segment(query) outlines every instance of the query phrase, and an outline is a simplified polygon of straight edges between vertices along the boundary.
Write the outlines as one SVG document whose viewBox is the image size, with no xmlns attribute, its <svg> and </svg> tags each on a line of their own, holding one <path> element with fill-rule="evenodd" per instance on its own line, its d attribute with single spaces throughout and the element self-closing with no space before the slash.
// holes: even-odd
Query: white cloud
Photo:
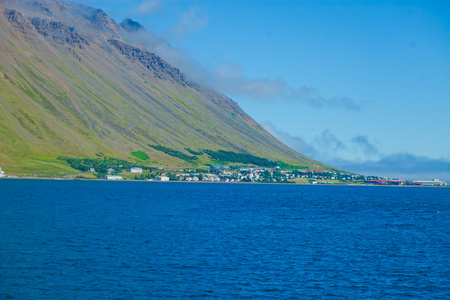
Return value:
<svg viewBox="0 0 450 300">
<path fill-rule="evenodd" d="M 347 148 L 346 147 L 342 141 L 341 141 L 332 133 L 331 133 L 329 129 L 327 129 L 320 134 L 315 137 L 315 143 L 322 149 L 328 149 L 334 151 Z"/>
<path fill-rule="evenodd" d="M 309 141 L 302 137 L 289 135 L 281 130 L 277 129 L 274 125 L 269 122 L 265 122 L 261 124 L 267 131 L 291 148 L 302 154 L 319 161 L 326 163 L 337 158 L 340 152 L 348 147 L 328 129 L 317 135 Z"/>
<path fill-rule="evenodd" d="M 380 153 L 377 147 L 369 141 L 369 139 L 367 135 L 359 135 L 354 137 L 351 141 L 353 143 L 359 146 L 365 155 L 365 156 L 369 157 L 373 157 Z"/>
<path fill-rule="evenodd" d="M 246 77 L 238 66 L 223 62 L 222 62 L 219 67 L 215 69 L 213 80 L 214 86 L 218 87 L 218 89 L 226 93 L 237 95 L 242 95 L 260 99 L 269 99 L 277 97 L 284 93 L 285 83 L 281 80 L 257 79 L 250 79 Z"/>
<path fill-rule="evenodd" d="M 269 122 L 265 122 L 260 124 L 270 133 L 277 138 L 283 143 L 300 153 L 309 157 L 313 158 L 318 155 L 318 150 L 311 144 L 306 142 L 302 137 L 292 136 L 288 134 L 277 129 L 274 125 Z"/>
<path fill-rule="evenodd" d="M 172 30 L 176 37 L 180 38 L 185 36 L 192 32 L 197 32 L 204 28 L 208 23 L 208 17 L 205 15 L 200 15 L 198 9 L 194 7 L 191 7 L 181 15 L 180 19 L 178 23 Z"/>
<path fill-rule="evenodd" d="M 212 82 L 212 86 L 216 87 L 218 90 L 233 96 L 245 96 L 253 98 L 256 101 L 285 101 L 312 106 L 319 109 L 326 108 L 340 108 L 348 110 L 359 111 L 361 107 L 353 100 L 346 97 L 336 97 L 328 98 L 321 96 L 316 89 L 306 87 L 302 87 L 297 89 L 290 86 L 281 79 L 252 79 L 245 76 L 239 66 L 224 62 L 214 71 L 214 77 L 209 77 Z"/>
<path fill-rule="evenodd" d="M 312 88 L 306 87 L 301 87 L 300 89 L 296 89 L 288 86 L 286 86 L 287 93 L 287 97 L 297 102 L 304 103 L 319 109 L 326 108 L 341 108 L 349 110 L 357 111 L 361 110 L 360 106 L 352 99 L 348 97 L 339 97 L 337 96 L 328 98 L 321 96 L 317 90 Z"/>
<path fill-rule="evenodd" d="M 163 8 L 167 1 L 168 0 L 143 0 L 138 6 L 136 10 L 139 14 L 147 16 L 155 13 L 159 11 Z"/>
</svg>

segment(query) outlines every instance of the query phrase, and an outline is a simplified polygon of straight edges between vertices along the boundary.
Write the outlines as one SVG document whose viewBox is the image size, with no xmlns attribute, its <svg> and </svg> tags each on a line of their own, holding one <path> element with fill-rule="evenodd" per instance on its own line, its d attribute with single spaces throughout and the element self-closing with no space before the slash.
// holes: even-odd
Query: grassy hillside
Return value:
<svg viewBox="0 0 450 300">
<path fill-rule="evenodd" d="M 215 151 L 224 150 L 247 154 L 295 165 L 327 167 L 288 148 L 272 136 L 240 109 L 234 101 L 220 94 L 206 90 L 185 79 L 184 75 L 155 55 L 136 45 L 129 45 L 122 40 L 119 26 L 102 12 L 63 1 L 40 1 L 40 6 L 28 7 L 18 7 L 7 1 L 0 9 L 0 108 L 0 165 L 9 172 L 46 171 L 76 172 L 56 158 L 61 156 L 78 157 L 93 157 L 97 154 L 129 160 L 142 159 L 133 153 L 143 152 L 150 157 L 146 162 L 166 165 L 181 166 L 191 163 L 158 150 L 148 145 L 159 145 L 169 147 L 191 156 L 187 148 L 195 152 L 204 149 Z M 209 163 L 211 158 L 204 154 L 196 164 Z"/>
</svg>

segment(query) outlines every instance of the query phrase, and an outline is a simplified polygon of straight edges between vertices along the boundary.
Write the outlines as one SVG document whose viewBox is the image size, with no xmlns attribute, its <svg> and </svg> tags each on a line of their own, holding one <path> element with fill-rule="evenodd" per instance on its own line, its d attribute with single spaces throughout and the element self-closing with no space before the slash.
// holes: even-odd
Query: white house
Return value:
<svg viewBox="0 0 450 300">
<path fill-rule="evenodd" d="M 142 173 L 142 168 L 138 167 L 132 167 L 128 169 L 129 172 L 134 173 Z"/>
<path fill-rule="evenodd" d="M 441 181 L 438 179 L 434 179 L 431 181 L 422 180 L 414 181 L 414 183 L 418 183 L 423 185 L 424 186 L 445 186 L 448 184 L 445 182 Z"/>
<path fill-rule="evenodd" d="M 170 180 L 169 177 L 165 176 L 157 176 L 155 179 L 155 180 L 160 181 L 168 181 Z"/>
<path fill-rule="evenodd" d="M 0 177 L 5 177 L 4 172 L 4 170 L 3 172 L 1 166 L 0 169 Z"/>
<path fill-rule="evenodd" d="M 215 165 L 211 165 L 210 168 L 210 170 L 229 170 L 230 168 L 229 166 Z"/>
<path fill-rule="evenodd" d="M 105 174 L 104 179 L 111 180 L 121 180 L 123 179 L 122 176 L 118 175 L 106 175 Z"/>
</svg>

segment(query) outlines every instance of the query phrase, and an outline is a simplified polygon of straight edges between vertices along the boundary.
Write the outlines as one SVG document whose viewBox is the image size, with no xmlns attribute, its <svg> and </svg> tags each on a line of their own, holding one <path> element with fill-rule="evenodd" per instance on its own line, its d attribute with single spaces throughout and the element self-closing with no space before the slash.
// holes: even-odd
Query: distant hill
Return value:
<svg viewBox="0 0 450 300">
<path fill-rule="evenodd" d="M 56 0 L 24 1 L 0 0 L 0 165 L 11 172 L 70 171 L 69 167 L 61 162 L 57 157 L 111 157 L 128 160 L 144 159 L 146 164 L 156 164 L 176 166 L 199 165 L 216 162 L 202 150 L 216 151 L 221 150 L 235 152 L 298 166 L 329 168 L 298 153 L 283 144 L 270 134 L 250 117 L 230 98 L 192 82 L 179 70 L 142 46 L 125 42 L 123 32 L 143 29 L 140 24 L 128 19 L 119 25 L 100 10 L 69 2 Z M 199 158 L 191 161 L 158 150 L 154 145 L 166 147 L 192 157 L 195 152 Z M 145 153 L 137 156 L 130 153 Z"/>
</svg>

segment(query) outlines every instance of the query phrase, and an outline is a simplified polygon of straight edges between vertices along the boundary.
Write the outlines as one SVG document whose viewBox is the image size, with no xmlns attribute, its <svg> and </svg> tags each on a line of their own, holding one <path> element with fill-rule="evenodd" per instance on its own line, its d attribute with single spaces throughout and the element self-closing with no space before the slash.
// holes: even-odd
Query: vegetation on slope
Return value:
<svg viewBox="0 0 450 300">
<path fill-rule="evenodd" d="M 185 150 L 191 153 L 191 154 L 199 156 L 199 155 L 203 155 L 203 152 L 199 150 L 200 151 L 196 151 L 189 148 L 185 148 Z"/>
<path fill-rule="evenodd" d="M 203 152 L 209 155 L 213 159 L 224 162 L 250 164 L 263 167 L 273 167 L 277 166 L 277 162 L 269 161 L 268 159 L 255 156 L 250 154 L 240 153 L 229 151 L 220 150 L 216 151 L 208 150 L 203 150 Z"/>
<path fill-rule="evenodd" d="M 136 152 L 131 152 L 132 155 L 137 158 L 141 160 L 148 160 L 149 158 L 149 157 L 145 152 L 141 151 L 134 151 Z"/>
<path fill-rule="evenodd" d="M 60 157 L 59 159 L 65 161 L 73 168 L 82 171 L 86 172 L 90 170 L 90 168 L 94 168 L 96 172 L 101 173 L 107 173 L 108 168 L 114 168 L 117 172 L 129 168 L 135 165 L 128 161 L 115 158 L 97 158 L 99 159 L 93 158 L 80 158 Z"/>
<path fill-rule="evenodd" d="M 183 153 L 177 150 L 167 147 L 160 145 L 149 145 L 151 144 L 147 145 L 157 150 L 165 153 L 171 156 L 176 157 L 191 163 L 198 160 L 198 157 L 194 156 L 190 156 Z"/>
</svg>

